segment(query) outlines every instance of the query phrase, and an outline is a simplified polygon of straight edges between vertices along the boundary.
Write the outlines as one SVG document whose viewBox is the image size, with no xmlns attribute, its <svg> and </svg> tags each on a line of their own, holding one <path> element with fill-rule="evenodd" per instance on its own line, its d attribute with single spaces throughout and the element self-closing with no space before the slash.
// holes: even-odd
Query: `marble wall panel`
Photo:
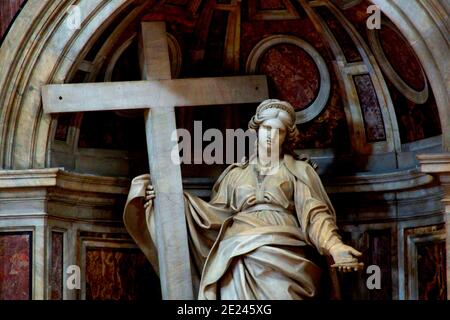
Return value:
<svg viewBox="0 0 450 320">
<path fill-rule="evenodd" d="M 32 232 L 0 232 L 0 300 L 27 300 L 31 299 L 32 286 L 31 282 L 32 276 Z"/>
<path fill-rule="evenodd" d="M 24 0 L 7 0 L 3 1 L 4 0 L 0 1 L 0 40 L 4 36 L 14 18 L 18 13 L 22 6 L 24 5 L 26 1 Z"/>
<path fill-rule="evenodd" d="M 320 75 L 317 67 L 311 56 L 299 47 L 291 44 L 280 44 L 274 46 L 267 50 L 261 58 L 259 64 L 259 74 L 264 74 L 268 77 L 271 96 L 279 99 L 288 101 L 298 110 L 302 110 L 308 107 L 314 101 L 318 94 L 320 86 Z"/>
<path fill-rule="evenodd" d="M 442 223 L 437 225 L 433 225 L 418 227 L 406 228 L 404 234 L 406 272 L 406 299 L 433 300 L 447 300 L 446 269 L 446 258 L 445 227 Z"/>
<path fill-rule="evenodd" d="M 286 7 L 282 0 L 257 0 L 256 2 L 256 6 L 257 10 L 284 10 L 287 8 Z"/>
<path fill-rule="evenodd" d="M 446 250 L 445 241 L 440 241 L 438 242 L 430 242 L 419 244 L 417 246 L 418 259 L 417 262 L 418 269 L 419 299 L 422 300 L 447 300 L 446 275 Z"/>
<path fill-rule="evenodd" d="M 263 21 L 259 20 L 242 22 L 240 54 L 241 63 L 243 69 L 251 51 L 259 41 L 271 35 L 284 34 L 293 35 L 306 41 L 314 47 L 324 59 L 327 64 L 331 79 L 331 88 L 330 97 L 323 111 L 314 119 L 298 126 L 300 134 L 300 140 L 299 149 L 334 148 L 336 153 L 346 153 L 350 144 L 349 139 L 348 126 L 342 102 L 342 98 L 332 63 L 333 58 L 322 41 L 321 35 L 317 32 L 309 18 L 297 20 L 285 20 Z M 261 65 L 261 73 L 268 76 L 272 97 L 285 99 L 292 102 L 298 101 L 304 106 L 315 91 L 315 68 L 310 64 L 308 59 L 301 57 L 302 53 L 297 53 L 297 59 L 294 55 L 290 60 L 285 58 L 286 54 L 282 53 L 283 62 L 275 68 L 285 71 L 285 75 L 277 73 L 270 68 L 280 52 L 276 49 L 268 52 L 264 58 L 266 66 Z M 296 76 L 304 86 L 306 82 L 310 88 L 305 91 L 295 91 L 293 84 L 298 83 L 290 78 L 289 74 Z M 297 77 L 301 72 L 293 71 L 294 61 L 298 69 L 302 70 L 302 77 Z M 271 73 L 276 73 L 276 80 L 270 79 L 275 77 Z M 302 96 L 296 96 L 300 92 Z"/>
<path fill-rule="evenodd" d="M 144 255 L 137 249 L 111 248 L 87 248 L 86 253 L 86 300 L 145 300 L 160 299 L 159 286 L 159 280 L 152 270 L 150 264 Z"/>
<path fill-rule="evenodd" d="M 422 68 L 419 61 L 412 48 L 400 34 L 389 25 L 383 24 L 381 29 L 378 31 L 378 35 L 384 54 L 396 72 L 401 78 L 404 81 L 412 88 L 417 91 L 424 90 L 426 79 L 423 77 Z"/>
<path fill-rule="evenodd" d="M 362 61 L 362 58 L 355 44 L 347 32 L 339 21 L 330 10 L 325 6 L 320 6 L 315 8 L 316 12 L 320 15 L 336 39 L 340 46 L 343 52 L 346 59 L 348 63 Z"/>
<path fill-rule="evenodd" d="M 422 104 L 415 103 L 408 99 L 391 81 L 381 67 L 385 82 L 386 82 L 395 111 L 400 134 L 400 139 L 403 144 L 420 140 L 436 136 L 442 133 L 440 121 L 435 97 L 430 85 L 428 83 L 428 100 Z M 387 58 L 394 71 L 406 84 L 417 91 L 421 91 L 428 80 L 423 78 L 422 67 L 415 53 L 412 48 L 399 34 L 398 29 L 390 23 L 383 23 L 380 30 L 376 31 L 383 53 Z M 345 10 L 345 16 L 356 28 L 366 43 L 371 44 L 368 38 L 366 22 L 369 15 L 367 12 L 367 6 L 371 5 L 370 1 L 364 0 L 359 4 L 349 9 Z M 390 21 L 388 17 L 382 14 L 382 18 L 387 21 Z"/>
<path fill-rule="evenodd" d="M 188 4 L 189 0 L 171 0 L 167 1 L 167 4 L 174 6 L 177 6 L 184 7 Z"/>
<path fill-rule="evenodd" d="M 49 279 L 49 285 L 51 289 L 49 298 L 52 300 L 63 300 L 63 255 L 64 253 L 63 248 L 64 242 L 63 240 L 64 234 L 60 232 L 51 232 L 51 257 Z"/>
<path fill-rule="evenodd" d="M 431 90 L 428 100 L 423 104 L 417 104 L 409 100 L 394 86 L 390 80 L 385 77 L 385 78 L 395 110 L 400 133 L 400 137 L 402 144 L 408 143 L 437 136 L 442 134 L 440 119 L 435 98 Z"/>
<path fill-rule="evenodd" d="M 362 75 L 358 75 L 353 77 L 361 108 L 365 126 L 366 138 L 368 142 L 377 142 L 386 140 L 386 134 L 381 110 L 376 92 L 370 77 L 367 73 Z"/>
</svg>

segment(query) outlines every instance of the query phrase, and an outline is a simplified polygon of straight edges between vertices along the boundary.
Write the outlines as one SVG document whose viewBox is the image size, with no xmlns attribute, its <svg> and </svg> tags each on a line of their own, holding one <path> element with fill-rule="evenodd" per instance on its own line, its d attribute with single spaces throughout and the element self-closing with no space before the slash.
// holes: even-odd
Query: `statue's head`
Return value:
<svg viewBox="0 0 450 320">
<path fill-rule="evenodd" d="M 290 103 L 275 99 L 269 99 L 264 101 L 258 106 L 255 114 L 249 122 L 249 128 L 255 130 L 257 133 L 259 147 L 263 147 L 269 150 L 279 150 L 283 153 L 286 153 L 294 155 L 294 151 L 299 138 L 299 133 L 295 122 L 296 118 L 295 110 Z"/>
</svg>

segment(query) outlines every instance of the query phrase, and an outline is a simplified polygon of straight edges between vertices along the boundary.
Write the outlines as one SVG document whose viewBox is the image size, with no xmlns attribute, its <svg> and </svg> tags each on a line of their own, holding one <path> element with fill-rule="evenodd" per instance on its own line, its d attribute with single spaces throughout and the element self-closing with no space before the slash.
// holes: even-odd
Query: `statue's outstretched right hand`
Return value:
<svg viewBox="0 0 450 320">
<path fill-rule="evenodd" d="M 145 201 L 144 205 L 144 209 L 146 209 L 152 206 L 153 204 L 153 199 L 154 199 L 156 195 L 155 194 L 154 186 L 149 184 L 146 188 Z"/>
</svg>

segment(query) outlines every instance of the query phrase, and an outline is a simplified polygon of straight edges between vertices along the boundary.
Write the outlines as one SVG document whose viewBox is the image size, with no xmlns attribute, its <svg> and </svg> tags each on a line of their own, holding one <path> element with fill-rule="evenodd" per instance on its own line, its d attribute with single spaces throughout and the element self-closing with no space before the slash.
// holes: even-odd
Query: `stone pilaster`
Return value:
<svg viewBox="0 0 450 320">
<path fill-rule="evenodd" d="M 441 153 L 439 154 L 426 154 L 418 155 L 417 157 L 420 163 L 420 168 L 422 172 L 431 174 L 439 179 L 444 191 L 444 195 L 442 200 L 446 224 L 446 249 L 447 253 L 446 257 L 447 291 L 447 298 L 450 299 L 450 226 L 450 153 Z"/>
</svg>

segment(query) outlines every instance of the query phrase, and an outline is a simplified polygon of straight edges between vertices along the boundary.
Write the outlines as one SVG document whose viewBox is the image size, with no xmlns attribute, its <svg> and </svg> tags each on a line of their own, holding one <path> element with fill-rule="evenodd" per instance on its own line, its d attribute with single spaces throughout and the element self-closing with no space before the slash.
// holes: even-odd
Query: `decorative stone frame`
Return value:
<svg viewBox="0 0 450 320">
<path fill-rule="evenodd" d="M 294 36 L 282 35 L 273 35 L 265 38 L 256 44 L 249 55 L 246 65 L 246 72 L 252 74 L 256 72 L 259 64 L 259 62 L 267 50 L 279 44 L 291 44 L 297 46 L 306 52 L 314 61 L 319 72 L 320 78 L 320 87 L 316 99 L 305 109 L 300 111 L 296 111 L 296 123 L 299 124 L 309 122 L 320 114 L 325 107 L 330 95 L 331 87 L 330 75 L 328 69 L 324 60 L 314 47 L 307 42 Z"/>
<path fill-rule="evenodd" d="M 435 243 L 444 242 L 445 244 L 446 238 L 445 229 L 435 230 L 437 226 L 432 226 L 423 228 L 416 228 L 423 231 L 416 234 L 414 233 L 406 237 L 405 242 L 408 257 L 407 262 L 407 270 L 406 274 L 407 276 L 406 299 L 411 300 L 419 300 L 419 285 L 418 262 L 418 257 L 417 246 L 422 243 Z"/>
<path fill-rule="evenodd" d="M 249 0 L 249 20 L 272 20 L 295 19 L 299 19 L 299 15 L 294 7 L 289 1 L 283 0 L 282 1 L 286 8 L 285 9 L 265 10 L 256 10 L 256 0 Z"/>
<path fill-rule="evenodd" d="M 378 60 L 380 66 L 386 74 L 389 79 L 400 92 L 411 101 L 418 104 L 422 104 L 427 101 L 429 96 L 428 81 L 421 65 L 420 66 L 422 76 L 424 80 L 424 89 L 420 91 L 415 90 L 407 84 L 395 70 L 386 56 L 383 50 L 380 42 L 378 30 L 374 29 L 368 29 L 367 31 L 369 43 L 377 60 Z M 393 24 L 385 19 L 382 19 L 381 24 L 389 27 L 407 43 L 409 44 L 407 40 L 402 35 Z M 416 60 L 420 63 L 419 59 Z M 413 52 L 415 51 L 411 48 Z"/>
<path fill-rule="evenodd" d="M 110 238 L 80 237 L 79 242 L 80 250 L 78 260 L 79 258 L 79 265 L 81 269 L 81 289 L 78 293 L 81 300 L 86 300 L 87 292 L 86 283 L 87 285 L 87 251 L 90 249 L 118 249 L 139 250 L 134 241 L 130 239 Z M 108 236 L 108 234 L 104 232 L 103 236 Z"/>
</svg>

